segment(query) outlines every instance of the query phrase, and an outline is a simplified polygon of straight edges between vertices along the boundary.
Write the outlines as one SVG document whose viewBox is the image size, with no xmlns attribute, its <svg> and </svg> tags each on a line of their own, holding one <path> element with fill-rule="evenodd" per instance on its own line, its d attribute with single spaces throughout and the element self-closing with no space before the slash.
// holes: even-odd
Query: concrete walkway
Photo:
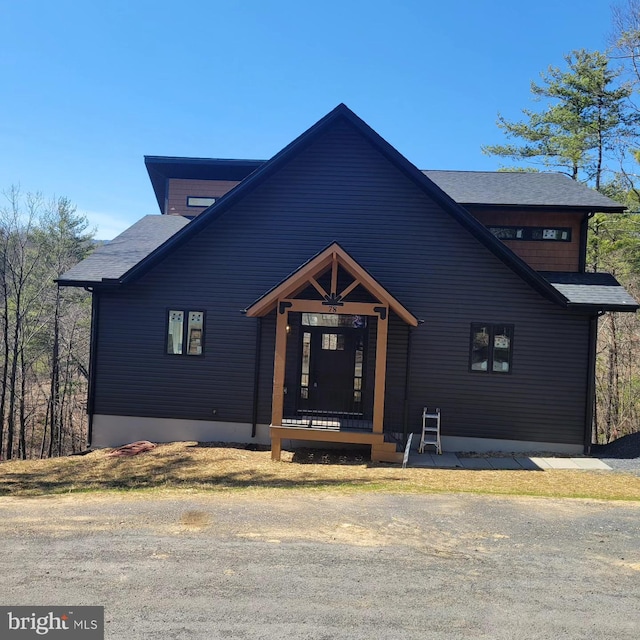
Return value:
<svg viewBox="0 0 640 640">
<path fill-rule="evenodd" d="M 449 452 L 444 452 L 440 455 L 428 452 L 422 454 L 412 451 L 406 467 L 419 468 L 458 468 L 478 470 L 532 470 L 536 471 L 552 469 L 600 470 L 611 471 L 611 467 L 601 460 L 594 458 L 533 457 L 524 456 L 484 457 L 467 457 Z"/>
</svg>

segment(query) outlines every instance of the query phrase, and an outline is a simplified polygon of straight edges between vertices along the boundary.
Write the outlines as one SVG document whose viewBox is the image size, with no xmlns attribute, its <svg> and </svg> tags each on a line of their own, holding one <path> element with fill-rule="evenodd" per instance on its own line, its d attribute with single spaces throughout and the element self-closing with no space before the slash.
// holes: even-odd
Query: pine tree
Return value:
<svg viewBox="0 0 640 640">
<path fill-rule="evenodd" d="M 542 84 L 531 82 L 531 91 L 535 100 L 544 103 L 540 112 L 524 108 L 525 119 L 513 123 L 499 114 L 497 125 L 507 137 L 516 140 L 515 144 L 489 145 L 482 148 L 486 154 L 540 164 L 547 169 L 561 170 L 574 179 L 589 183 L 599 190 L 604 184 L 607 156 L 619 150 L 621 141 L 632 138 L 640 119 L 640 115 L 628 107 L 632 90 L 630 85 L 619 81 L 620 71 L 611 68 L 608 58 L 603 53 L 579 50 L 565 56 L 566 70 L 551 66 L 542 76 Z"/>
</svg>

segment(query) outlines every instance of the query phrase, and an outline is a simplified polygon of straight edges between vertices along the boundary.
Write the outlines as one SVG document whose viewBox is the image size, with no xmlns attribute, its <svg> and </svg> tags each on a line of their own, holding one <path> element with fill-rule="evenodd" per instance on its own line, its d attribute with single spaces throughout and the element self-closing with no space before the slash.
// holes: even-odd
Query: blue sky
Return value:
<svg viewBox="0 0 640 640">
<path fill-rule="evenodd" d="M 342 101 L 421 169 L 497 170 L 500 160 L 482 155 L 480 146 L 503 141 L 495 124 L 497 111 L 514 120 L 530 102 L 529 86 L 549 64 L 561 66 L 564 54 L 578 48 L 605 49 L 612 26 L 609 0 L 535 0 L 454 0 L 447 2 L 407 0 L 321 0 L 224 0 L 167 2 L 163 0 L 0 0 L 0 190 L 19 183 L 22 190 L 69 197 L 97 230 L 97 238 L 110 239 L 143 215 L 159 212 L 143 163 L 144 154 L 204 157 L 269 158 Z"/>
</svg>

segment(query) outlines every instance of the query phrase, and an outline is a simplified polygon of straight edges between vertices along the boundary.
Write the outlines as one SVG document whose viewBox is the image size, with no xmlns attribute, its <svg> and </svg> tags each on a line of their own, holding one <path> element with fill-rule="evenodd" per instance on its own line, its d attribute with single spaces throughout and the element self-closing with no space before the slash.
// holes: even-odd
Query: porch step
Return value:
<svg viewBox="0 0 640 640">
<path fill-rule="evenodd" d="M 371 445 L 371 461 L 376 462 L 388 462 L 402 464 L 403 454 L 397 452 L 396 443 L 384 442 L 384 433 L 377 433 L 357 431 L 334 430 L 330 429 L 293 426 L 276 426 L 272 425 L 270 430 L 272 449 L 272 460 L 280 460 L 282 440 L 328 442 Z"/>
</svg>

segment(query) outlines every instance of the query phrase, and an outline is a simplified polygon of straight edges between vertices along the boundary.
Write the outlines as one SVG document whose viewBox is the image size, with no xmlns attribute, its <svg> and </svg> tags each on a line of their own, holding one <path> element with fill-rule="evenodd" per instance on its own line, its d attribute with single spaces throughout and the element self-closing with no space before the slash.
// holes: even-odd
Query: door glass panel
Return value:
<svg viewBox="0 0 640 640">
<path fill-rule="evenodd" d="M 344 334 L 324 333 L 322 335 L 322 350 L 340 351 L 344 350 Z"/>
<path fill-rule="evenodd" d="M 339 314 L 302 313 L 302 326 L 334 327 L 363 328 L 367 326 L 367 317 L 358 315 Z"/>
</svg>

